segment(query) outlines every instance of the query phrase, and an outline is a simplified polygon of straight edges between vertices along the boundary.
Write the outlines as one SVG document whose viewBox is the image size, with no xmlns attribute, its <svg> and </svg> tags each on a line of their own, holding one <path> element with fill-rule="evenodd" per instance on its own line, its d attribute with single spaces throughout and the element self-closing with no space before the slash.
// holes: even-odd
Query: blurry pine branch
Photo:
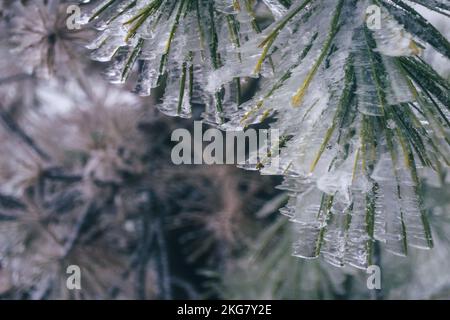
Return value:
<svg viewBox="0 0 450 320">
<path fill-rule="evenodd" d="M 232 256 L 257 230 L 252 214 L 264 205 L 264 197 L 274 193 L 272 179 L 261 179 L 231 167 L 215 168 L 201 167 L 188 171 L 170 164 L 170 132 L 181 126 L 191 128 L 187 123 L 161 117 L 152 106 L 152 100 L 138 98 L 125 90 L 112 86 L 97 76 L 103 68 L 87 59 L 80 46 L 90 35 L 89 31 L 67 29 L 65 22 L 67 2 L 60 1 L 2 2 L 0 61 L 0 138 L 3 155 L 0 160 L 0 297 L 18 299 L 80 299 L 133 298 L 137 299 L 206 298 L 214 294 L 203 287 L 204 278 L 197 269 L 223 270 L 233 261 Z M 66 288 L 66 268 L 72 264 L 80 266 L 82 274 L 82 291 L 71 291 Z M 220 192 L 223 184 L 227 186 L 226 192 Z"/>
</svg>

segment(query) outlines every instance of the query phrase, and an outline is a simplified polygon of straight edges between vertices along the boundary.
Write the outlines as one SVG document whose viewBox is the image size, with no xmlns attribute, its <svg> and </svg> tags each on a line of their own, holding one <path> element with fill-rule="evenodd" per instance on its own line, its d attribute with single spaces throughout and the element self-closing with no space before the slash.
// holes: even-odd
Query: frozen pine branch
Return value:
<svg viewBox="0 0 450 320">
<path fill-rule="evenodd" d="M 96 41 L 94 56 L 103 60 L 113 59 L 113 73 L 119 81 L 124 81 L 136 62 L 140 76 L 151 75 L 152 87 L 157 86 L 164 75 L 166 82 L 166 94 L 161 108 L 171 115 L 190 115 L 189 101 L 201 102 L 215 112 L 205 120 L 215 122 L 225 129 L 242 129 L 273 116 L 276 120 L 272 127 L 280 130 L 286 142 L 281 152 L 281 168 L 276 172 L 264 168 L 264 160 L 256 166 L 264 174 L 280 174 L 286 177 L 282 188 L 292 196 L 283 211 L 295 224 L 299 235 L 294 245 L 294 254 L 306 258 L 315 258 L 321 255 L 330 263 L 340 266 L 349 264 L 363 269 L 372 263 L 375 242 L 380 241 L 393 254 L 406 255 L 409 247 L 432 248 L 433 242 L 421 190 L 422 179 L 429 175 L 442 175 L 449 163 L 449 82 L 422 58 L 426 52 L 434 51 L 448 59 L 450 55 L 450 42 L 417 11 L 418 6 L 430 9 L 446 17 L 449 7 L 447 1 L 435 1 L 369 0 L 336 1 L 300 0 L 296 1 L 263 1 L 273 14 L 274 23 L 264 30 L 259 27 L 251 1 L 165 1 L 135 1 L 119 6 L 112 1 L 102 2 L 88 17 L 104 30 Z M 261 87 L 252 99 L 243 103 L 238 98 L 232 104 L 226 99 L 234 82 L 238 86 L 242 77 L 261 77 Z M 372 5 L 379 9 L 380 26 L 374 28 L 369 25 L 368 7 Z M 206 59 L 207 64 L 202 64 L 200 85 L 195 85 L 198 59 Z M 191 98 L 197 94 L 212 96 L 213 100 L 196 101 Z"/>
<path fill-rule="evenodd" d="M 92 58 L 99 61 L 112 61 L 108 76 L 113 82 L 123 83 L 130 76 L 134 68 L 138 74 L 136 92 L 141 95 L 149 95 L 152 88 L 164 85 L 164 98 L 159 107 L 165 114 L 191 117 L 193 105 L 205 105 L 204 119 L 213 123 L 223 123 L 227 112 L 236 108 L 241 98 L 241 85 L 239 77 L 224 85 L 216 92 L 211 93 L 206 90 L 209 74 L 221 67 L 230 59 L 246 59 L 238 51 L 242 45 L 260 33 L 261 28 L 256 16 L 256 2 L 251 0 L 194 0 L 173 1 L 169 0 L 147 1 L 94 1 L 84 20 L 101 30 L 98 37 L 88 47 L 93 50 Z M 281 15 L 289 1 L 265 1 L 267 7 Z"/>
<path fill-rule="evenodd" d="M 449 164 L 448 133 L 449 83 L 421 58 L 423 50 L 435 50 L 449 59 L 449 42 L 414 9 L 402 1 L 297 1 L 283 19 L 267 29 L 258 41 L 261 54 L 254 56 L 254 77 L 265 66 L 264 62 L 270 57 L 275 63 L 275 75 L 266 81 L 255 98 L 244 104 L 225 127 L 242 127 L 262 121 L 272 113 L 277 120 L 272 126 L 279 129 L 289 140 L 281 152 L 282 166 L 278 173 L 287 176 L 282 188 L 290 192 L 291 200 L 283 212 L 296 224 L 299 238 L 294 244 L 294 255 L 312 259 L 322 254 L 326 260 L 335 265 L 349 264 L 363 268 L 371 264 L 375 241 L 382 241 L 388 250 L 398 255 L 406 255 L 409 247 L 432 248 L 431 233 L 421 194 L 421 178 L 429 174 L 441 174 Z M 371 3 L 381 7 L 381 29 L 371 30 L 364 19 L 365 10 Z M 234 66 L 225 66 L 230 71 Z"/>
</svg>

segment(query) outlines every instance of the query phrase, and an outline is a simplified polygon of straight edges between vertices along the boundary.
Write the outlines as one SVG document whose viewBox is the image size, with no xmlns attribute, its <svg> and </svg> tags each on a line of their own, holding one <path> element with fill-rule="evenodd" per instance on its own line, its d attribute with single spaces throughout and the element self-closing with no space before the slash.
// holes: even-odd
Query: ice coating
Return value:
<svg viewBox="0 0 450 320">
<path fill-rule="evenodd" d="M 161 111 L 172 116 L 191 117 L 193 104 L 201 104 L 206 106 L 203 115 L 205 122 L 223 124 L 228 108 L 233 109 L 238 99 L 236 88 L 238 80 L 230 79 L 232 83 L 224 83 L 210 92 L 204 89 L 209 86 L 209 74 L 220 67 L 227 61 L 232 59 L 241 60 L 239 47 L 249 40 L 255 38 L 260 31 L 259 27 L 255 20 L 254 4 L 246 0 L 219 0 L 177 1 L 173 0 L 155 1 L 107 1 L 94 1 L 90 9 L 85 11 L 82 22 L 90 23 L 100 31 L 97 38 L 88 46 L 92 50 L 92 59 L 111 63 L 107 75 L 112 82 L 119 83 L 125 82 L 134 70 L 138 73 L 136 93 L 143 96 L 148 96 L 153 88 L 165 85 L 165 93 L 163 102 L 160 106 Z M 282 14 L 282 5 L 272 0 L 266 5 L 277 14 Z"/>
<path fill-rule="evenodd" d="M 372 263 L 373 248 L 376 241 L 382 242 L 387 250 L 397 255 L 406 255 L 409 247 L 432 248 L 431 236 L 419 192 L 420 184 L 417 173 L 423 166 L 419 165 L 420 151 L 412 150 L 413 146 L 405 144 L 405 137 L 399 130 L 409 130 L 411 124 L 402 121 L 400 114 L 406 112 L 414 122 L 421 117 L 411 105 L 418 102 L 417 91 L 397 57 L 414 57 L 422 53 L 410 33 L 383 8 L 382 22 L 386 28 L 372 31 L 365 26 L 364 15 L 369 1 L 342 2 L 338 32 L 331 31 L 338 1 L 312 1 L 280 30 L 269 52 L 276 66 L 272 71 L 265 60 L 259 72 L 271 80 L 264 79 L 261 88 L 254 98 L 239 106 L 238 110 L 223 127 L 235 129 L 258 123 L 271 115 L 277 120 L 270 127 L 281 130 L 281 135 L 289 138 L 280 154 L 280 169 L 275 173 L 287 176 L 281 188 L 289 193 L 290 201 L 281 212 L 293 222 L 298 238 L 294 245 L 294 255 L 305 258 L 321 257 L 335 266 L 351 265 L 363 269 Z M 210 87 L 221 85 L 237 75 L 241 76 L 246 71 L 254 78 L 259 71 L 246 64 L 252 61 L 254 67 L 264 53 L 249 42 L 241 48 L 242 55 L 249 58 L 241 65 L 226 65 L 212 74 Z M 308 88 L 302 92 L 302 103 L 297 107 L 292 105 L 292 98 L 299 88 Z M 254 42 L 261 44 L 271 35 L 276 25 L 265 30 Z M 323 49 L 332 38 L 324 59 L 312 73 L 312 69 L 323 56 Z M 294 3 L 289 12 L 294 12 L 303 2 L 299 1 Z M 261 168 L 261 174 L 273 174 L 272 170 Z M 428 126 L 427 120 L 423 121 L 415 130 L 422 130 L 422 125 Z M 441 138 L 433 141 L 444 149 Z"/>
</svg>

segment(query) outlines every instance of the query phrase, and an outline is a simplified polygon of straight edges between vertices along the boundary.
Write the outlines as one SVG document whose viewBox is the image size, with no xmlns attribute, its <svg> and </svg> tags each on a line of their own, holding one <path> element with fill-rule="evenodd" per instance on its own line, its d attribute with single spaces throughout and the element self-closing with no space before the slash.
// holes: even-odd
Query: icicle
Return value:
<svg viewBox="0 0 450 320">
<path fill-rule="evenodd" d="M 381 22 L 382 28 L 379 30 L 373 30 L 374 37 L 377 43 L 377 51 L 384 55 L 393 57 L 400 56 L 411 56 L 420 54 L 422 50 L 414 41 L 412 35 L 405 30 L 403 26 L 396 21 L 387 11 L 386 9 L 382 8 L 381 13 Z"/>
</svg>

